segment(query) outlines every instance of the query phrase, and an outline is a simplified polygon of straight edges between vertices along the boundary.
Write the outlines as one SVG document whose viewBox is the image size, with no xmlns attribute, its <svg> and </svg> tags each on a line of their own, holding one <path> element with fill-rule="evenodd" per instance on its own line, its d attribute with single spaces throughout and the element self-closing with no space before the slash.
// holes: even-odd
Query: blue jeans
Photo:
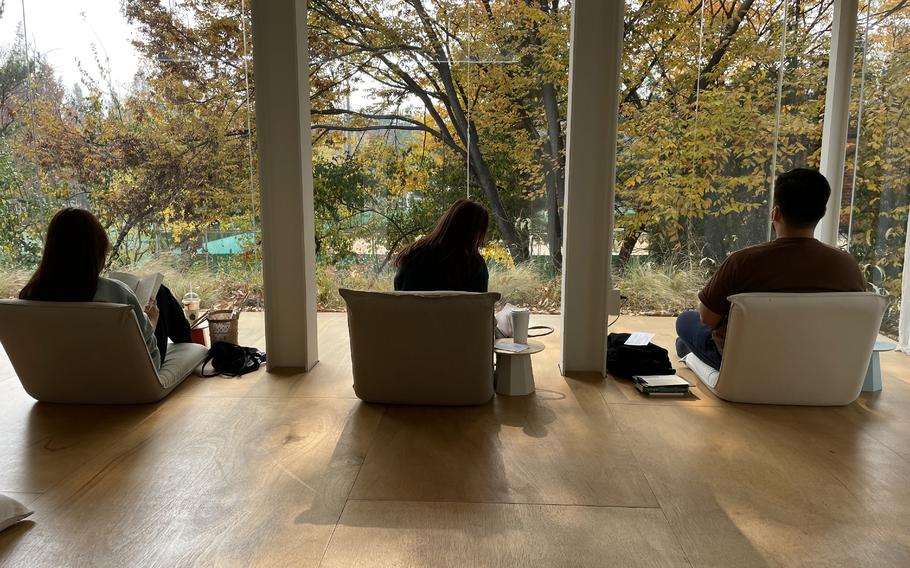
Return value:
<svg viewBox="0 0 910 568">
<path fill-rule="evenodd" d="M 703 324 L 697 312 L 693 310 L 689 310 L 680 314 L 676 321 L 676 330 L 678 338 L 676 342 L 677 355 L 682 358 L 689 353 L 693 353 L 705 363 L 718 370 L 720 369 L 722 356 L 715 343 L 712 334 L 712 328 Z"/>
</svg>

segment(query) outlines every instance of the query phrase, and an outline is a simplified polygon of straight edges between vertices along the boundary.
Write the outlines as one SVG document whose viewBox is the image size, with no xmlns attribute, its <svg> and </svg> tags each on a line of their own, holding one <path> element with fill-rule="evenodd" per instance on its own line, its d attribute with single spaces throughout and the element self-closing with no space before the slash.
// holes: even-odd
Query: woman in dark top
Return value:
<svg viewBox="0 0 910 568">
<path fill-rule="evenodd" d="M 395 265 L 399 268 L 394 280 L 394 289 L 404 291 L 436 291 L 443 290 L 477 292 L 486 292 L 488 287 L 488 270 L 479 250 L 485 239 L 489 221 L 489 215 L 484 207 L 470 199 L 459 199 L 444 213 L 431 233 L 419 239 L 407 247 L 396 257 Z"/>
</svg>

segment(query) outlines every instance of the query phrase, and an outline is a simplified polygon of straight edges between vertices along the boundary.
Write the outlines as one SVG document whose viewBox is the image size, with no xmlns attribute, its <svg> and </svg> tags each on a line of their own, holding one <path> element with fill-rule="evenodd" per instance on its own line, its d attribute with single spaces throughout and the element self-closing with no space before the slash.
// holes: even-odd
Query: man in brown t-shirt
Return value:
<svg viewBox="0 0 910 568">
<path fill-rule="evenodd" d="M 776 239 L 771 242 L 746 248 L 730 255 L 698 295 L 698 310 L 683 312 L 677 320 L 677 353 L 681 357 L 691 352 L 716 369 L 720 368 L 730 304 L 728 297 L 735 294 L 751 292 L 806 292 L 865 291 L 866 284 L 857 262 L 847 253 L 822 243 L 814 238 L 815 226 L 824 215 L 830 192 L 829 183 L 819 172 L 800 168 L 781 174 L 776 181 L 772 218 Z"/>
</svg>

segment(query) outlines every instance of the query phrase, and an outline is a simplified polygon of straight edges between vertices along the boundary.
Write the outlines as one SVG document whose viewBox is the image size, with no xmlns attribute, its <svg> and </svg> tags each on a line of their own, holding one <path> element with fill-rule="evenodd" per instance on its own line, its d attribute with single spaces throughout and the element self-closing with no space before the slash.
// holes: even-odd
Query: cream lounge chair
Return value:
<svg viewBox="0 0 910 568">
<path fill-rule="evenodd" d="M 730 296 L 731 307 L 721 369 L 716 372 L 692 354 L 683 359 L 710 391 L 722 399 L 734 402 L 825 406 L 849 404 L 859 396 L 887 302 L 886 298 L 877 293 L 750 293 Z"/>
<path fill-rule="evenodd" d="M 364 401 L 381 403 L 427 405 L 477 405 L 489 401 L 493 395 L 494 304 L 501 296 L 496 293 L 429 292 L 404 292 L 382 293 L 356 291 L 341 289 L 340 293 L 347 305 L 355 394 Z"/>
<path fill-rule="evenodd" d="M 196 344 L 175 344 L 169 346 L 164 364 L 156 371 L 132 309 L 126 305 L 89 302 L 37 302 L 17 300 L 0 300 L 0 339 L 26 392 L 35 399 L 46 402 L 92 404 L 126 404 L 154 402 L 165 397 L 185 379 L 206 358 L 207 348 Z"/>
</svg>

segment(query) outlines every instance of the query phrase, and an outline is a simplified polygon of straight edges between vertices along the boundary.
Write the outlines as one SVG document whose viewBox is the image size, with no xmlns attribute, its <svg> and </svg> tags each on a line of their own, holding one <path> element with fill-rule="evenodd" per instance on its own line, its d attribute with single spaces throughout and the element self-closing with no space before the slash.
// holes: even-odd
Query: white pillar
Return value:
<svg viewBox="0 0 910 568">
<path fill-rule="evenodd" d="M 265 305 L 265 326 L 269 368 L 290 367 L 309 369 L 317 362 L 315 250 L 306 9 L 306 0 L 269 0 L 252 2 L 253 35 L 261 208 L 262 250 Z"/>
<path fill-rule="evenodd" d="M 899 342 L 898 349 L 905 353 L 910 354 L 910 217 L 908 217 L 907 230 L 905 237 L 905 245 L 902 276 L 902 282 L 901 299 L 899 321 Z"/>
<path fill-rule="evenodd" d="M 616 149 L 623 26 L 623 1 L 576 0 L 572 5 L 571 42 L 566 160 L 566 177 L 562 298 L 562 372 L 605 372 L 607 300 L 611 287 L 610 265 L 612 253 Z"/>
<path fill-rule="evenodd" d="M 815 234 L 819 240 L 833 246 L 837 245 L 843 187 L 846 146 L 850 115 L 851 84 L 853 76 L 858 7 L 858 0 L 834 0 L 834 14 L 828 72 L 821 154 L 820 171 L 830 183 L 832 189 L 825 216 L 817 226 Z"/>
</svg>

